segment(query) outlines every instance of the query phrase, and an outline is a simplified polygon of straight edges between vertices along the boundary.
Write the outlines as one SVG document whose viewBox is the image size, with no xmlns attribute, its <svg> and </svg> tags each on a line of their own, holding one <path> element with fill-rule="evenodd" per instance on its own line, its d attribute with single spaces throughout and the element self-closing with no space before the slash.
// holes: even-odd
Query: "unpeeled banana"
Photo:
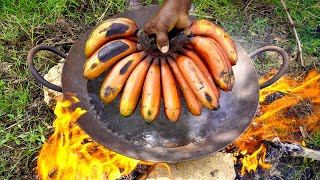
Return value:
<svg viewBox="0 0 320 180">
<path fill-rule="evenodd" d="M 187 108 L 192 115 L 197 116 L 201 115 L 203 107 L 213 110 L 219 108 L 220 89 L 227 91 L 231 91 L 235 81 L 232 65 L 236 65 L 238 58 L 237 51 L 231 38 L 222 28 L 207 20 L 202 19 L 194 21 L 189 28 L 175 36 L 171 41 L 177 41 L 176 45 L 170 41 L 170 43 L 175 47 L 165 54 L 150 52 L 155 47 L 148 47 L 152 42 L 147 45 L 143 42 L 149 38 L 145 35 L 141 39 L 137 25 L 131 20 L 127 18 L 117 18 L 106 20 L 98 25 L 93 30 L 89 36 L 84 50 L 87 60 L 84 66 L 83 76 L 89 80 L 101 76 L 109 67 L 110 69 L 101 87 L 100 95 L 101 99 L 104 103 L 110 103 L 121 93 L 119 108 L 120 114 L 125 117 L 132 115 L 141 99 L 140 113 L 143 119 L 148 123 L 155 121 L 160 113 L 161 99 L 163 99 L 164 111 L 168 120 L 173 123 L 181 119 L 182 110 L 182 96 L 184 97 Z M 183 94 L 180 96 L 179 88 Z"/>
</svg>

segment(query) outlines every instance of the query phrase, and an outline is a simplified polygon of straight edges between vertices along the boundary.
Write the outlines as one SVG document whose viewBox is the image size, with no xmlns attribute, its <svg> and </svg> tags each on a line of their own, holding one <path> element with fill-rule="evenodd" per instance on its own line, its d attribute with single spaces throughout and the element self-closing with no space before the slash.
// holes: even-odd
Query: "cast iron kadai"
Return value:
<svg viewBox="0 0 320 180">
<path fill-rule="evenodd" d="M 35 47 L 29 51 L 28 58 L 28 65 L 29 69 L 33 75 L 40 83 L 49 88 L 63 93 L 67 99 L 71 94 L 75 95 L 80 101 L 72 106 L 72 109 L 79 107 L 88 111 L 77 120 L 77 124 L 94 140 L 104 146 L 116 152 L 129 157 L 146 161 L 159 162 L 178 162 L 190 160 L 202 157 L 223 149 L 230 144 L 236 139 L 247 129 L 255 115 L 259 101 L 259 89 L 266 87 L 275 82 L 285 73 L 288 67 L 288 55 L 283 49 L 273 46 L 268 46 L 258 49 L 248 55 L 240 45 L 236 42 L 236 46 L 239 58 L 238 62 L 233 68 L 235 76 L 235 83 L 232 91 L 228 92 L 221 91 L 220 108 L 214 112 L 204 108 L 201 116 L 194 116 L 189 113 L 187 109 L 183 98 L 182 97 L 183 108 L 183 112 L 180 119 L 177 123 L 170 123 L 166 118 L 162 108 L 157 120 L 150 124 L 146 124 L 140 115 L 139 104 L 134 114 L 127 118 L 120 117 L 118 106 L 119 104 L 119 97 L 110 104 L 105 104 L 100 100 L 99 91 L 106 73 L 93 80 L 89 81 L 82 76 L 83 70 L 83 66 L 87 58 L 85 57 L 84 50 L 85 44 L 89 34 L 93 28 L 91 28 L 80 37 L 70 50 L 68 55 L 52 47 L 41 45 Z M 38 73 L 33 64 L 33 59 L 36 53 L 42 50 L 48 50 L 53 52 L 66 59 L 63 69 L 62 76 L 62 87 L 57 86 L 48 82 Z M 283 62 L 280 71 L 266 83 L 259 85 L 257 73 L 250 58 L 264 51 L 273 51 L 278 52 L 282 56 Z M 126 17 L 135 21 L 140 29 L 158 10 L 160 6 L 149 6 L 127 11 L 116 15 L 110 18 L 121 17 Z"/>
</svg>

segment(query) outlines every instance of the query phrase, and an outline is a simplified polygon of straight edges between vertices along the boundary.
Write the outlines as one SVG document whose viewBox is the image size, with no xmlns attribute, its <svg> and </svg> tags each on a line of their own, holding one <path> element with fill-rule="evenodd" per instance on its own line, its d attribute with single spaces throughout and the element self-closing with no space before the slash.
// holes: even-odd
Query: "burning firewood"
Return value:
<svg viewBox="0 0 320 180">
<path fill-rule="evenodd" d="M 240 162 L 242 164 L 242 168 L 241 172 L 242 176 L 247 172 L 255 171 L 259 166 L 265 169 L 269 169 L 272 163 L 265 161 L 270 161 L 266 156 L 270 148 L 278 152 L 278 156 L 276 160 L 283 156 L 290 156 L 311 158 L 316 160 L 320 160 L 320 152 L 318 151 L 307 148 L 299 144 L 312 133 L 320 130 L 320 123 L 319 119 L 320 115 L 320 76 L 316 70 L 313 71 L 309 72 L 302 82 L 294 79 L 286 77 L 279 80 L 276 84 L 261 90 L 260 95 L 260 114 L 254 120 L 252 124 L 248 129 L 233 145 L 229 150 L 235 148 L 237 149 L 235 153 L 236 162 Z M 268 77 L 264 77 L 261 81 L 268 79 Z M 273 140 L 277 138 L 277 142 Z"/>
<path fill-rule="evenodd" d="M 272 148 L 277 148 L 282 152 L 282 156 L 288 156 L 301 157 L 310 158 L 316 160 L 320 160 L 320 151 L 313 150 L 302 146 L 298 144 L 289 143 L 285 142 L 278 142 L 268 141 L 269 146 L 274 147 Z"/>
<path fill-rule="evenodd" d="M 262 113 L 257 116 L 252 124 L 248 129 L 234 144 L 237 149 L 235 155 L 240 156 L 239 161 L 248 163 L 243 168 L 243 173 L 254 171 L 260 166 L 266 170 L 272 166 L 272 161 L 269 161 L 267 154 L 270 147 L 281 154 L 274 160 L 278 160 L 281 157 L 291 156 L 311 158 L 316 160 L 320 160 L 320 152 L 304 147 L 298 143 L 310 135 L 315 131 L 320 129 L 319 119 L 320 115 L 320 76 L 317 71 L 311 71 L 306 77 L 303 82 L 290 78 L 284 78 L 274 85 L 260 91 L 260 112 Z M 58 167 L 46 167 L 55 163 L 51 159 L 47 159 L 47 154 L 54 154 L 49 152 L 61 152 L 45 143 L 43 149 L 51 150 L 40 154 L 38 161 L 38 171 L 42 168 L 42 172 L 48 177 L 66 176 Z M 71 130 L 72 134 L 79 133 L 84 136 L 86 140 L 80 141 L 67 140 L 63 133 L 55 133 L 57 139 L 50 138 L 47 143 L 55 144 L 59 144 L 57 140 L 63 140 L 62 145 L 66 147 L 66 143 L 79 142 L 90 150 L 89 155 L 100 154 L 96 152 L 102 150 L 96 146 L 94 142 L 88 140 L 88 136 L 81 133 L 78 127 L 75 129 Z M 124 159 L 135 165 L 125 170 L 121 167 L 103 172 L 103 176 L 114 177 L 119 177 L 122 175 L 128 175 L 139 164 L 143 164 L 143 162 L 130 159 Z M 118 155 L 110 151 L 102 151 L 109 154 L 114 163 L 119 162 L 119 165 L 124 162 Z M 85 159 L 89 153 L 80 152 L 74 153 Z M 70 128 L 76 124 L 71 121 L 70 126 L 67 124 L 66 128 Z M 62 126 L 57 123 L 54 124 L 59 131 Z M 61 162 L 61 157 L 54 157 L 53 159 Z M 68 104 L 62 102 L 62 108 L 66 108 Z M 39 167 L 41 160 L 44 160 L 41 167 Z M 73 146 L 69 146 L 75 150 L 79 150 Z M 66 111 L 61 111 L 65 116 Z M 77 120 L 73 116 L 72 121 Z M 276 137 L 279 141 L 273 141 Z M 66 117 L 70 118 L 71 113 Z M 74 114 L 77 118 L 79 114 Z M 90 149 L 89 146 L 95 147 Z"/>
<path fill-rule="evenodd" d="M 37 168 L 39 179 L 73 179 L 76 177 L 81 177 L 81 179 L 117 179 L 123 176 L 128 175 L 139 165 L 152 165 L 155 163 L 150 163 L 137 160 L 120 155 L 94 142 L 75 122 L 80 116 L 86 113 L 85 110 L 78 108 L 73 111 L 69 109 L 73 103 L 79 102 L 77 98 L 73 98 L 72 100 L 68 100 L 58 101 L 54 112 L 58 116 L 52 125 L 55 127 L 55 132 L 43 146 L 38 157 Z"/>
</svg>

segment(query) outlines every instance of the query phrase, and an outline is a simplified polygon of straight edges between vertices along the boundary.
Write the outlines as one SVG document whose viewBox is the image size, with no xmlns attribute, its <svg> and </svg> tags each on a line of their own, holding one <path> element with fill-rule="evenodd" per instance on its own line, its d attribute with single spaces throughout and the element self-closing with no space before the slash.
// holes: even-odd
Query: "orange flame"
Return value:
<svg viewBox="0 0 320 180">
<path fill-rule="evenodd" d="M 58 101 L 54 112 L 57 117 L 53 124 L 55 128 L 55 132 L 43 146 L 38 157 L 37 168 L 40 179 L 117 179 L 124 175 L 128 174 L 139 164 L 152 165 L 155 163 L 149 163 L 129 158 L 116 153 L 96 143 L 74 122 L 87 111 L 78 108 L 74 111 L 70 111 L 70 106 L 79 100 L 73 97 L 72 101 L 66 100 Z"/>
<path fill-rule="evenodd" d="M 274 138 L 278 138 L 278 140 L 283 141 L 299 143 L 303 140 L 300 132 L 301 128 L 311 134 L 320 130 L 320 76 L 316 70 L 312 70 L 304 79 L 302 84 L 301 81 L 287 77 L 283 77 L 277 82 L 271 86 L 261 90 L 260 93 L 260 109 L 261 115 L 256 117 L 251 125 L 243 135 L 234 142 L 233 146 L 237 147 L 238 151 L 235 156 L 242 152 L 245 157 L 241 159 L 243 167 L 241 172 L 244 174 L 246 170 L 249 172 L 256 169 L 258 165 L 262 166 L 267 169 L 271 166 L 264 163 L 266 150 L 262 144 L 262 140 L 274 140 Z M 263 104 L 267 96 L 278 91 L 286 95 L 267 105 Z M 302 105 L 304 109 L 295 109 Z M 260 80 L 262 82 L 270 77 L 267 77 Z M 262 152 L 263 156 L 257 156 Z"/>
<path fill-rule="evenodd" d="M 244 176 L 247 170 L 250 174 L 251 171 L 257 171 L 255 170 L 259 167 L 258 166 L 264 167 L 262 168 L 267 169 L 271 168 L 271 164 L 266 164 L 265 161 L 266 152 L 266 148 L 264 144 L 262 144 L 259 149 L 255 151 L 252 155 L 248 155 L 245 153 L 247 153 L 246 151 L 242 151 L 241 154 L 245 155 L 244 156 L 241 160 L 243 164 L 243 166 L 241 170 L 241 175 Z"/>
</svg>

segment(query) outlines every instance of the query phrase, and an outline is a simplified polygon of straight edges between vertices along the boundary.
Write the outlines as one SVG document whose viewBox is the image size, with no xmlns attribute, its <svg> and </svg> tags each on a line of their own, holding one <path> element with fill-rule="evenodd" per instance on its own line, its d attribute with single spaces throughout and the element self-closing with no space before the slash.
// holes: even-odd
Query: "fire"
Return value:
<svg viewBox="0 0 320 180">
<path fill-rule="evenodd" d="M 74 111 L 70 111 L 70 107 L 73 103 L 78 102 L 78 99 L 74 98 L 71 100 L 64 100 L 58 101 L 54 112 L 57 116 L 53 124 L 55 131 L 49 139 L 43 146 L 38 157 L 37 168 L 38 174 L 40 179 L 117 179 L 124 175 L 128 174 L 139 164 L 152 165 L 155 163 L 149 163 L 129 158 L 116 153 L 96 143 L 74 122 L 87 111 L 78 108 Z"/>
<path fill-rule="evenodd" d="M 262 144 L 259 149 L 255 151 L 252 155 L 246 155 L 247 151 L 241 152 L 240 153 L 246 156 L 240 159 L 242 161 L 243 165 L 241 172 L 242 176 L 246 173 L 246 169 L 250 174 L 251 171 L 255 171 L 256 170 L 258 166 L 260 166 L 266 169 L 267 169 L 271 168 L 271 164 L 266 164 L 265 161 L 266 152 L 266 148 L 264 144 Z"/>
<path fill-rule="evenodd" d="M 240 160 L 243 166 L 241 172 L 243 176 L 247 172 L 255 171 L 259 166 L 266 169 L 272 166 L 265 162 L 266 154 L 266 146 L 262 144 L 262 140 L 273 140 L 276 138 L 282 141 L 293 142 L 298 143 L 302 141 L 301 128 L 310 135 L 315 132 L 320 130 L 320 76 L 316 70 L 309 72 L 304 79 L 302 84 L 299 80 L 286 77 L 281 78 L 277 83 L 260 91 L 260 107 L 261 115 L 256 117 L 251 125 L 248 129 L 233 145 L 238 151 L 235 156 L 241 155 Z M 87 111 L 78 108 L 74 111 L 70 111 L 70 106 L 78 101 L 75 97 L 71 100 L 64 100 L 58 101 L 55 109 L 55 113 L 57 117 L 53 124 L 55 128 L 55 132 L 43 146 L 38 157 L 38 161 L 37 168 L 40 179 L 117 179 L 124 175 L 129 174 L 139 164 L 154 165 L 154 163 L 145 162 L 129 158 L 116 153 L 96 143 L 74 122 Z M 269 98 L 274 93 L 280 93 L 281 97 L 268 104 L 264 101 Z M 305 108 L 297 112 L 295 112 L 296 108 Z M 269 77 L 261 79 L 262 82 Z"/>
<path fill-rule="evenodd" d="M 296 79 L 284 77 L 271 86 L 261 90 L 260 93 L 260 109 L 261 115 L 256 117 L 251 125 L 248 129 L 232 146 L 237 147 L 238 151 L 235 156 L 241 154 L 245 157 L 240 159 L 243 165 L 241 173 L 255 171 L 259 165 L 266 169 L 270 168 L 272 166 L 265 163 L 266 149 L 261 140 L 272 140 L 277 139 L 281 141 L 292 142 L 298 143 L 302 142 L 301 129 L 310 134 L 320 130 L 320 76 L 316 70 L 309 72 L 302 82 Z M 269 104 L 265 102 L 274 93 L 278 93 L 279 97 Z M 260 80 L 262 82 L 269 78 L 269 76 Z"/>
</svg>

